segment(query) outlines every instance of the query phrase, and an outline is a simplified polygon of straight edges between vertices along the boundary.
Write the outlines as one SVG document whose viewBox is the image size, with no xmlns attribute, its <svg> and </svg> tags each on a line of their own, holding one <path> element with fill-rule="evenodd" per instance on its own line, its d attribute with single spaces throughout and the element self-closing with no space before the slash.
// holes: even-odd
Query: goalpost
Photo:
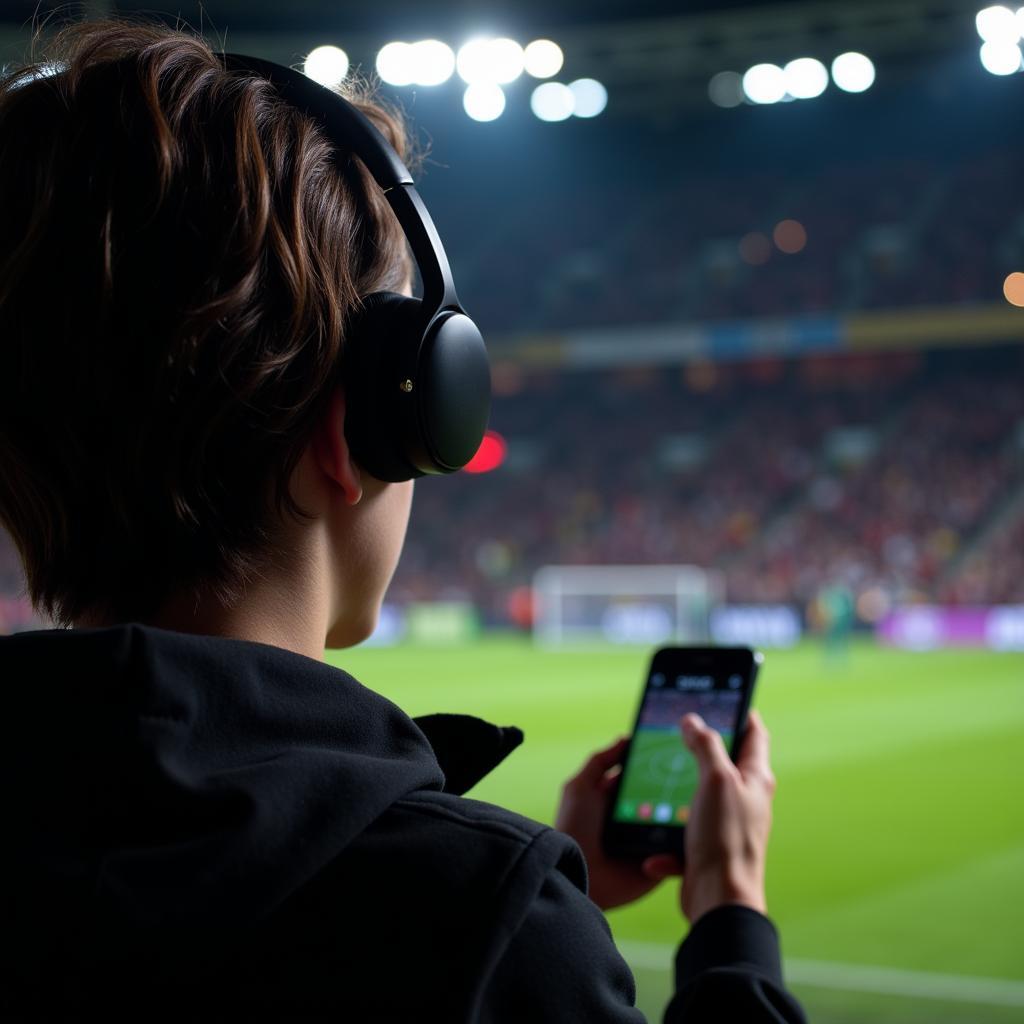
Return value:
<svg viewBox="0 0 1024 1024">
<path fill-rule="evenodd" d="M 557 566 L 546 566 L 537 571 L 533 580 L 534 642 L 548 646 L 599 642 L 649 644 L 707 642 L 710 610 L 723 599 L 724 583 L 720 573 L 691 565 L 629 566 Z"/>
</svg>

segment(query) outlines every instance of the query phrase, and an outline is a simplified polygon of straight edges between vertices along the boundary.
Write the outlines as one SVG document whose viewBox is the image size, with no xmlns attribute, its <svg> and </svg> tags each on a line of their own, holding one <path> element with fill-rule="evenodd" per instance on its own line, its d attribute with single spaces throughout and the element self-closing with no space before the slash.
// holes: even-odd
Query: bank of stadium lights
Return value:
<svg viewBox="0 0 1024 1024">
<path fill-rule="evenodd" d="M 391 42 L 382 47 L 376 58 L 376 69 L 383 81 L 394 86 L 439 86 L 457 74 L 466 85 L 462 105 L 469 116 L 478 121 L 494 121 L 505 110 L 506 98 L 502 88 L 525 74 L 538 79 L 553 78 L 563 67 L 564 56 L 560 46 L 548 39 L 534 40 L 524 47 L 511 38 L 480 38 L 470 39 L 456 52 L 439 40 L 424 40 L 417 42 Z M 571 116 L 590 118 L 602 113 L 607 103 L 607 91 L 602 84 L 592 79 L 580 79 L 568 84 L 546 83 L 534 91 L 530 106 L 542 120 L 563 120 Z"/>
<path fill-rule="evenodd" d="M 829 70 L 819 59 L 808 57 L 795 58 L 783 66 L 770 63 L 755 64 L 742 75 L 734 71 L 719 72 L 709 80 L 708 91 L 710 100 L 720 107 L 736 107 L 745 102 L 760 105 L 768 105 L 786 101 L 812 99 L 823 94 L 831 81 L 841 90 L 853 93 L 863 92 L 871 86 L 875 79 L 875 69 L 871 60 L 861 53 L 848 52 L 835 57 Z"/>
<path fill-rule="evenodd" d="M 977 13 L 975 21 L 977 31 L 982 41 L 979 55 L 983 67 L 992 74 L 1000 76 L 1012 75 L 1024 69 L 1024 55 L 1021 48 L 1021 41 L 1024 36 L 1024 6 L 1015 11 L 1007 6 L 996 5 L 985 8 Z"/>
</svg>

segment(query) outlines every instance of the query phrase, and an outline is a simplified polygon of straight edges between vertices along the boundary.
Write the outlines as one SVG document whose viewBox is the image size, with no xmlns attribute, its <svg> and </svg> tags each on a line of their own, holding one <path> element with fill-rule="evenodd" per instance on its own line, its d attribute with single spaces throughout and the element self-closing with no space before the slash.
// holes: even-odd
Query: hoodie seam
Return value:
<svg viewBox="0 0 1024 1024">
<path fill-rule="evenodd" d="M 534 832 L 530 831 L 510 822 L 485 818 L 478 818 L 463 814 L 449 807 L 443 807 L 426 801 L 422 803 L 404 798 L 392 806 L 431 817 L 446 819 L 471 828 L 508 836 L 529 844 L 545 833 L 553 830 L 548 826 L 537 823 L 538 831 Z"/>
</svg>

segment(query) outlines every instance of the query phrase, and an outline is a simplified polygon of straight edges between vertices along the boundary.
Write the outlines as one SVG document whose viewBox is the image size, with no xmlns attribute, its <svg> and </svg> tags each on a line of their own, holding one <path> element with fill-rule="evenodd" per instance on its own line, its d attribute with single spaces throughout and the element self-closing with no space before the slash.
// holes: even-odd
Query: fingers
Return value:
<svg viewBox="0 0 1024 1024">
<path fill-rule="evenodd" d="M 702 778 L 724 773 L 727 775 L 734 770 L 719 733 L 708 726 L 698 714 L 690 713 L 684 716 L 681 723 L 684 741 L 697 760 Z"/>
<path fill-rule="evenodd" d="M 681 875 L 683 871 L 683 864 L 678 858 L 670 854 L 662 854 L 649 857 L 642 862 L 641 869 L 644 875 L 652 881 L 660 881 L 668 877 Z"/>
<path fill-rule="evenodd" d="M 770 790 L 774 790 L 775 781 L 770 764 L 770 745 L 769 734 L 758 712 L 750 711 L 747 728 L 736 764 L 745 779 L 757 779 Z"/>
<path fill-rule="evenodd" d="M 609 770 L 620 762 L 628 742 L 628 738 L 622 737 L 615 741 L 612 745 L 596 752 L 588 759 L 576 777 L 576 780 L 592 785 L 598 785 Z"/>
</svg>

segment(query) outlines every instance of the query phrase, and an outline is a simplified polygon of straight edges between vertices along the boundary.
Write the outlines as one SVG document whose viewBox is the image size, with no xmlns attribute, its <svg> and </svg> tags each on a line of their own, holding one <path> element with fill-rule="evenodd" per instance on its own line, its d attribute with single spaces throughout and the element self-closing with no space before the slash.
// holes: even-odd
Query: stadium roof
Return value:
<svg viewBox="0 0 1024 1024">
<path fill-rule="evenodd" d="M 286 4 L 262 0 L 207 0 L 195 3 L 191 12 L 188 5 L 162 5 L 134 0 L 88 0 L 72 9 L 85 11 L 94 16 L 105 13 L 150 13 L 162 11 L 195 23 L 201 16 L 215 25 L 245 31 L 275 29 L 319 29 L 337 27 L 370 32 L 386 31 L 386 26 L 439 27 L 455 28 L 476 22 L 491 22 L 511 28 L 561 27 L 666 18 L 779 7 L 779 0 L 631 0 L 561 0 L 554 6 L 547 0 L 490 0 L 486 3 L 456 0 L 445 3 L 425 3 L 420 0 L 390 0 L 385 17 L 377 0 L 348 0 L 341 6 L 334 0 L 291 0 Z M 0 0 L 0 20 L 19 24 L 70 9 L 68 3 L 54 0 Z M 789 7 L 830 8 L 842 12 L 859 5 L 817 0 L 790 0 Z"/>
</svg>

